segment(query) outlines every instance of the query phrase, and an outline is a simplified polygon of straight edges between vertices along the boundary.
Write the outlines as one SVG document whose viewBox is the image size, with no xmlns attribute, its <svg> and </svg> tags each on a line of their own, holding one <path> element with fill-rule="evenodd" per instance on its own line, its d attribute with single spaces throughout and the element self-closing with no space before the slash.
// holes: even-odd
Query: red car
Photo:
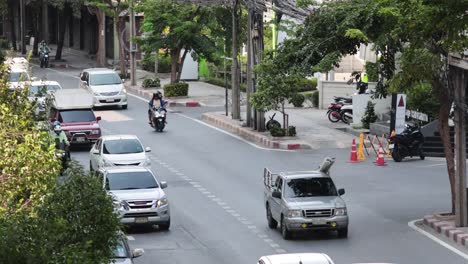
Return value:
<svg viewBox="0 0 468 264">
<path fill-rule="evenodd" d="M 93 109 L 93 96 L 89 93 L 81 89 L 64 89 L 56 91 L 53 95 L 49 97 L 51 103 L 48 108 L 48 118 L 50 122 L 59 121 L 63 130 L 66 134 L 71 144 L 76 145 L 93 145 L 101 135 L 101 130 L 98 122 L 101 120 L 100 116 L 95 116 Z"/>
</svg>

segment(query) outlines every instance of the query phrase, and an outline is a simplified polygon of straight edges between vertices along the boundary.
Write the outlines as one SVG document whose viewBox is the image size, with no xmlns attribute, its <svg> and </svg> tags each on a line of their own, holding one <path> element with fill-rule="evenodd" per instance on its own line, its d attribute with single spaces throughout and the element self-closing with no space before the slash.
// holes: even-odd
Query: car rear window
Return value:
<svg viewBox="0 0 468 264">
<path fill-rule="evenodd" d="M 59 120 L 61 122 L 69 123 L 78 122 L 91 122 L 96 120 L 96 118 L 92 110 L 85 109 L 83 110 L 72 110 L 60 111 Z"/>
<path fill-rule="evenodd" d="M 140 189 L 144 189 L 159 188 L 158 184 L 151 173 L 147 171 L 140 171 L 136 172 L 126 172 L 110 173 L 106 175 L 106 190 L 125 190 Z"/>
<path fill-rule="evenodd" d="M 333 182 L 330 178 L 303 178 L 299 179 L 292 179 L 287 181 L 285 187 L 285 197 L 289 198 L 302 197 L 330 196 L 337 196 L 336 188 Z"/>
<path fill-rule="evenodd" d="M 104 85 L 121 84 L 121 80 L 119 76 L 115 73 L 103 73 L 99 74 L 91 74 L 89 80 L 90 78 L 90 85 Z"/>
<path fill-rule="evenodd" d="M 124 154 L 139 153 L 143 152 L 143 148 L 140 142 L 136 139 L 118 139 L 114 140 L 108 140 L 104 141 L 103 149 L 103 153 L 106 154 Z"/>
</svg>

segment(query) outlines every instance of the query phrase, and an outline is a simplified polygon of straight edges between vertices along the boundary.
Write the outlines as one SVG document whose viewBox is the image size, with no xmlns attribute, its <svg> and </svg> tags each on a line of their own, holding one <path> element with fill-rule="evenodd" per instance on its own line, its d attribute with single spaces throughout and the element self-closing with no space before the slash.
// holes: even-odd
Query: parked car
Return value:
<svg viewBox="0 0 468 264">
<path fill-rule="evenodd" d="M 138 248 L 131 250 L 126 236 L 122 233 L 119 233 L 119 238 L 118 243 L 116 247 L 113 252 L 113 258 L 110 263 L 130 264 L 134 264 L 133 259 L 141 256 L 144 254 L 144 250 L 139 248 Z"/>
<path fill-rule="evenodd" d="M 37 102 L 37 106 L 36 113 L 44 112 L 45 110 L 45 99 L 47 95 L 52 93 L 58 90 L 62 90 L 62 87 L 58 82 L 54 81 L 35 81 L 30 84 L 28 88 L 29 90 L 29 100 L 33 102 Z"/>
<path fill-rule="evenodd" d="M 134 166 L 120 166 L 118 167 L 108 167 L 100 169 L 97 173 L 102 178 L 103 188 L 112 196 L 115 205 L 121 216 L 121 223 L 125 225 L 158 225 L 161 230 L 168 230 L 170 226 L 170 213 L 169 202 L 163 189 L 167 187 L 167 183 L 163 181 L 158 181 L 153 173 L 149 168 Z"/>
<path fill-rule="evenodd" d="M 152 150 L 148 147 L 144 148 L 137 136 L 133 135 L 109 135 L 99 138 L 90 151 L 90 170 L 95 171 L 102 167 L 127 165 L 142 166 L 151 166 L 151 161 L 146 153 Z"/>
<path fill-rule="evenodd" d="M 46 113 L 47 119 L 51 128 L 54 121 L 59 121 L 63 130 L 66 134 L 71 144 L 80 145 L 90 145 L 98 140 L 101 136 L 101 131 L 99 123 L 101 116 L 95 116 L 93 109 L 93 99 L 91 94 L 81 89 L 61 89 L 63 90 L 58 90 L 52 95 L 48 95 L 51 101 L 51 105 L 47 105 Z"/>
<path fill-rule="evenodd" d="M 119 75 L 114 71 L 109 69 L 103 68 L 93 68 L 89 69 L 85 69 L 80 75 L 81 82 L 80 83 L 80 87 L 87 90 L 93 94 L 94 99 L 93 103 L 95 107 L 108 106 L 119 106 L 123 109 L 127 109 L 128 104 L 127 101 L 127 92 Z"/>
<path fill-rule="evenodd" d="M 290 239 L 293 232 L 304 232 L 312 230 L 324 230 L 337 231 L 339 237 L 345 238 L 348 234 L 348 217 L 346 205 L 341 197 L 345 192 L 344 188 L 337 190 L 333 181 L 329 174 L 329 170 L 335 159 L 326 158 L 318 171 L 304 171 L 273 173 L 266 168 L 264 171 L 264 203 L 266 211 L 267 220 L 269 228 L 276 229 L 279 223 L 281 229 L 281 233 L 284 239 Z"/>
<path fill-rule="evenodd" d="M 334 263 L 329 256 L 323 253 L 297 253 L 293 254 L 280 254 L 274 255 L 264 256 L 259 259 L 257 263 L 260 264 L 294 264 L 298 263 L 305 264 L 334 264 Z"/>
</svg>

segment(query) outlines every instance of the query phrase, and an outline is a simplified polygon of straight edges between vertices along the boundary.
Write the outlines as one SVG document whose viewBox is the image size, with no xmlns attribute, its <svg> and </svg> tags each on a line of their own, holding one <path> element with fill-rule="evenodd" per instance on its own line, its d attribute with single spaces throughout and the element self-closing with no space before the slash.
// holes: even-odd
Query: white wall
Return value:
<svg viewBox="0 0 468 264">
<path fill-rule="evenodd" d="M 319 97 L 319 109 L 326 109 L 331 102 L 334 102 L 333 97 L 336 96 L 347 96 L 351 97 L 355 93 L 357 93 L 356 87 L 356 83 L 349 85 L 345 82 L 341 81 L 320 81 L 320 79 L 318 83 Z M 375 83 L 369 83 L 369 89 L 373 89 L 375 87 Z"/>
<path fill-rule="evenodd" d="M 387 98 L 383 99 L 371 99 L 371 94 L 362 94 L 358 95 L 353 95 L 353 126 L 362 126 L 361 120 L 365 113 L 365 110 L 367 106 L 368 101 L 375 103 L 374 109 L 376 114 L 379 119 L 382 119 L 382 115 L 389 112 L 391 109 L 391 96 L 387 96 Z"/>
<path fill-rule="evenodd" d="M 185 59 L 184 64 L 181 75 L 181 80 L 197 80 L 199 79 L 198 62 L 194 60 L 193 59 L 189 52 L 186 56 Z M 183 54 L 183 50 L 181 53 Z"/>
</svg>

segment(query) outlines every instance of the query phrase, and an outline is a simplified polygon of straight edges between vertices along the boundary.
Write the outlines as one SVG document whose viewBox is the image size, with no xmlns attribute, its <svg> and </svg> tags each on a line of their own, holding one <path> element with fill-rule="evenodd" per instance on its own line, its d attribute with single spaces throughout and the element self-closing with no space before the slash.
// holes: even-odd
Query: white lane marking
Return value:
<svg viewBox="0 0 468 264">
<path fill-rule="evenodd" d="M 180 113 L 176 113 L 176 115 L 183 117 L 215 130 L 219 132 L 223 133 L 239 140 L 258 149 L 269 151 L 273 151 L 290 152 L 297 152 L 294 150 L 274 149 L 267 148 L 259 146 L 249 141 L 248 141 L 241 137 L 231 133 L 219 128 L 206 123 L 202 121 L 185 115 Z"/>
<path fill-rule="evenodd" d="M 132 236 L 127 236 L 127 238 L 129 241 L 133 241 L 136 239 Z"/>
<path fill-rule="evenodd" d="M 250 225 L 246 227 L 249 229 L 257 229 L 257 227 L 253 225 Z"/>
<path fill-rule="evenodd" d="M 468 254 L 465 253 L 454 247 L 442 240 L 433 235 L 426 231 L 416 226 L 415 222 L 420 221 L 422 221 L 422 219 L 418 219 L 408 222 L 408 226 L 414 230 L 426 236 L 435 242 L 439 244 L 457 254 L 463 258 L 468 260 Z"/>
<path fill-rule="evenodd" d="M 264 234 L 259 234 L 257 235 L 258 237 L 263 239 L 268 237 L 268 235 Z"/>
<path fill-rule="evenodd" d="M 268 238 L 265 239 L 264 240 L 263 238 L 264 242 L 269 243 L 273 243 L 273 240 Z"/>
</svg>

